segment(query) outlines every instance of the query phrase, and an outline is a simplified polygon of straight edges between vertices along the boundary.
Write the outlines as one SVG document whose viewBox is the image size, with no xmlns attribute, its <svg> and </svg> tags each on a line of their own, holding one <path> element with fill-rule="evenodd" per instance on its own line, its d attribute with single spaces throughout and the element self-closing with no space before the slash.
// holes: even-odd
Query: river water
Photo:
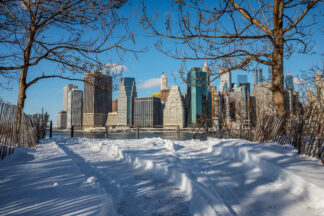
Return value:
<svg viewBox="0 0 324 216">
<path fill-rule="evenodd" d="M 166 132 L 140 132 L 139 137 L 140 138 L 150 138 L 159 137 L 164 139 L 179 140 L 189 140 L 193 139 L 194 135 L 195 134 L 187 133 Z M 109 133 L 108 139 L 136 139 L 136 133 Z M 106 138 L 104 133 L 90 133 L 78 132 L 74 132 L 74 137 L 98 138 Z M 60 131 L 53 131 L 53 138 L 66 137 L 70 137 L 70 132 Z M 202 140 L 206 140 L 207 136 L 204 134 L 197 134 L 196 139 Z"/>
</svg>

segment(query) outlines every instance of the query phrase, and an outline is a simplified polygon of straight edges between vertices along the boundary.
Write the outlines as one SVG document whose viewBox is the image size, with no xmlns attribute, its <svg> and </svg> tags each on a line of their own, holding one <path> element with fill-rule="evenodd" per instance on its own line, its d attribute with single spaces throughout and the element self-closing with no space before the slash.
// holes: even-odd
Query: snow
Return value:
<svg viewBox="0 0 324 216">
<path fill-rule="evenodd" d="M 185 141 L 175 141 L 158 138 L 132 139 L 125 140 L 74 138 L 43 139 L 41 143 L 32 149 L 17 149 L 13 155 L 0 162 L 0 215 L 169 215 L 304 215 L 324 215 L 324 167 L 319 161 L 299 156 L 291 146 L 285 146 L 269 143 L 253 143 L 243 140 L 210 138 L 206 141 L 193 140 Z"/>
</svg>

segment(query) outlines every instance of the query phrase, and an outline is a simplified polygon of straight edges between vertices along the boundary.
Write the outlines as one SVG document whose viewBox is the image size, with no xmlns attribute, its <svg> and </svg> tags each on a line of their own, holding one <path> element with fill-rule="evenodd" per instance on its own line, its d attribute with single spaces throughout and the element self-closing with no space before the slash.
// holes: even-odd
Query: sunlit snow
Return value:
<svg viewBox="0 0 324 216">
<path fill-rule="evenodd" d="M 83 138 L 67 139 L 44 139 L 40 145 L 30 149 L 17 149 L 15 154 L 0 162 L 0 215 L 160 215 L 256 215 L 324 215 L 324 168 L 319 161 L 298 156 L 292 147 L 266 143 L 259 144 L 241 140 L 224 140 L 210 138 L 206 141 L 193 140 L 185 141 L 175 141 L 158 138 L 150 138 L 135 140 L 89 139 Z"/>
</svg>

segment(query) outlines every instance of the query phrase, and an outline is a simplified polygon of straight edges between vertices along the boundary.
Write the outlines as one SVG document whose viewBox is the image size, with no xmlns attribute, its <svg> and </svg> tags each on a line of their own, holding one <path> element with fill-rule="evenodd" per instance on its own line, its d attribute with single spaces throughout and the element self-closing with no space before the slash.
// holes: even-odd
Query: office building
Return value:
<svg viewBox="0 0 324 216">
<path fill-rule="evenodd" d="M 68 94 L 68 98 L 67 117 L 67 124 L 66 122 L 67 129 L 69 129 L 73 126 L 76 128 L 81 129 L 82 127 L 82 116 L 83 96 L 83 92 L 80 90 L 73 88 Z"/>
<path fill-rule="evenodd" d="M 285 111 L 288 113 L 293 113 L 295 112 L 294 105 L 294 91 L 291 89 L 286 88 L 284 91 L 284 101 Z"/>
<path fill-rule="evenodd" d="M 239 85 L 242 83 L 248 83 L 248 79 L 247 75 L 237 75 L 237 81 Z"/>
<path fill-rule="evenodd" d="M 207 75 L 207 84 L 209 87 L 210 83 L 211 69 L 209 67 L 207 61 L 205 61 L 202 71 L 206 73 Z"/>
<path fill-rule="evenodd" d="M 245 92 L 245 89 L 248 93 L 249 96 L 251 91 L 250 89 L 251 89 L 250 83 L 246 82 L 248 83 L 241 83 L 239 84 L 239 88 L 243 89 L 241 87 L 245 88 L 244 89 Z"/>
<path fill-rule="evenodd" d="M 167 128 L 168 127 L 176 127 L 183 128 L 185 125 L 185 112 L 186 112 L 183 98 L 181 94 L 180 90 L 178 86 L 174 86 L 170 89 L 170 93 L 165 105 L 163 113 L 163 126 Z"/>
<path fill-rule="evenodd" d="M 242 123 L 249 119 L 248 110 L 249 112 L 248 105 L 248 98 L 249 96 L 245 86 L 241 87 L 240 87 L 238 91 L 232 92 L 229 93 L 230 111 L 230 121 L 235 122 L 240 122 Z"/>
<path fill-rule="evenodd" d="M 225 73 L 223 73 L 224 71 L 224 69 L 221 69 L 221 74 L 220 87 L 220 91 L 223 92 L 227 92 L 231 91 L 232 83 L 231 77 L 231 73 L 230 71 Z"/>
<path fill-rule="evenodd" d="M 273 93 L 271 89 L 272 87 L 272 82 L 261 82 L 254 86 L 253 90 L 253 94 L 255 102 L 256 112 L 256 117 L 258 120 L 259 115 L 264 112 L 265 112 L 270 115 L 275 113 L 274 112 L 273 97 Z"/>
<path fill-rule="evenodd" d="M 293 78 L 294 78 L 293 75 L 292 75 L 289 73 L 288 73 L 285 78 L 285 85 L 287 89 L 292 90 L 294 89 L 294 85 Z"/>
<path fill-rule="evenodd" d="M 106 127 L 108 127 L 113 128 L 117 126 L 117 112 L 109 112 L 107 116 Z"/>
<path fill-rule="evenodd" d="M 107 114 L 112 111 L 112 76 L 95 71 L 84 75 L 84 90 L 83 113 L 83 127 L 87 128 L 96 127 L 101 127 L 105 126 L 107 118 Z"/>
<path fill-rule="evenodd" d="M 117 122 L 119 126 L 128 126 L 133 125 L 133 120 L 134 120 L 133 116 L 134 112 L 134 98 L 137 97 L 136 87 L 135 78 L 126 77 L 121 79 L 118 98 L 118 107 L 117 118 Z"/>
<path fill-rule="evenodd" d="M 165 104 L 168 98 L 170 91 L 169 87 L 168 89 L 164 89 L 160 91 L 160 93 L 161 103 Z"/>
<path fill-rule="evenodd" d="M 66 121 L 67 123 L 66 111 L 60 111 L 57 116 L 57 128 L 60 129 L 66 129 Z"/>
<path fill-rule="evenodd" d="M 78 89 L 78 87 L 77 86 L 72 84 L 68 84 L 68 85 L 64 87 L 63 92 L 63 111 L 67 111 L 68 107 L 68 93 L 73 89 Z"/>
<path fill-rule="evenodd" d="M 162 126 L 161 115 L 161 102 L 160 98 L 156 97 L 138 97 L 134 99 L 134 126 L 141 127 L 160 127 Z"/>
<path fill-rule="evenodd" d="M 314 93 L 311 87 L 308 87 L 307 90 L 307 99 L 308 105 L 316 107 L 318 109 L 323 110 L 324 108 L 324 83 L 323 76 L 321 72 L 317 72 L 315 75 L 315 91 Z"/>
<path fill-rule="evenodd" d="M 272 81 L 272 66 L 268 66 L 268 81 Z"/>
<path fill-rule="evenodd" d="M 208 112 L 208 98 L 207 91 L 208 87 L 207 82 L 207 73 L 204 72 L 200 69 L 202 68 L 194 67 L 189 72 L 187 76 L 187 105 L 188 103 L 187 110 L 188 108 L 187 117 L 187 122 L 189 126 L 194 127 L 201 126 L 199 125 L 204 124 L 204 123 L 207 118 Z"/>
<path fill-rule="evenodd" d="M 222 114 L 223 108 L 223 103 L 224 103 L 222 95 L 220 92 L 217 92 L 216 86 L 210 86 L 211 94 L 211 111 L 212 127 L 219 129 L 221 128 L 221 124 L 223 117 L 223 112 Z"/>
<path fill-rule="evenodd" d="M 315 91 L 316 97 L 321 107 L 323 107 L 324 105 L 324 85 L 323 74 L 321 72 L 317 72 L 315 75 Z"/>
<path fill-rule="evenodd" d="M 262 69 L 260 68 L 256 68 L 255 70 L 254 68 L 253 81 L 253 85 L 257 85 L 259 83 L 263 82 L 263 80 Z"/>
<path fill-rule="evenodd" d="M 161 90 L 167 89 L 168 87 L 167 80 L 167 76 L 163 73 L 162 72 L 161 79 Z"/>
<path fill-rule="evenodd" d="M 118 108 L 118 99 L 113 99 L 112 102 L 112 112 L 117 112 Z"/>
</svg>

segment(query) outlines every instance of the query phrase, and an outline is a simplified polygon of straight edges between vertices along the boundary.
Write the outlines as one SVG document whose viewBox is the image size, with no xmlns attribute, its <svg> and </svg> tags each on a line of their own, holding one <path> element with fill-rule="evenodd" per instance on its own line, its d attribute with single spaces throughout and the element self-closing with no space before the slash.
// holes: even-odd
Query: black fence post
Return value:
<svg viewBox="0 0 324 216">
<path fill-rule="evenodd" d="M 74 137 L 74 126 L 72 124 L 71 129 L 71 137 Z"/>
<path fill-rule="evenodd" d="M 50 122 L 50 127 L 49 138 L 52 138 L 52 119 Z"/>
<path fill-rule="evenodd" d="M 105 132 L 105 138 L 108 138 L 109 134 L 108 127 L 105 127 L 106 131 L 105 130 L 106 134 Z"/>
<path fill-rule="evenodd" d="M 137 127 L 136 136 L 137 139 L 139 139 L 139 127 Z"/>
</svg>

